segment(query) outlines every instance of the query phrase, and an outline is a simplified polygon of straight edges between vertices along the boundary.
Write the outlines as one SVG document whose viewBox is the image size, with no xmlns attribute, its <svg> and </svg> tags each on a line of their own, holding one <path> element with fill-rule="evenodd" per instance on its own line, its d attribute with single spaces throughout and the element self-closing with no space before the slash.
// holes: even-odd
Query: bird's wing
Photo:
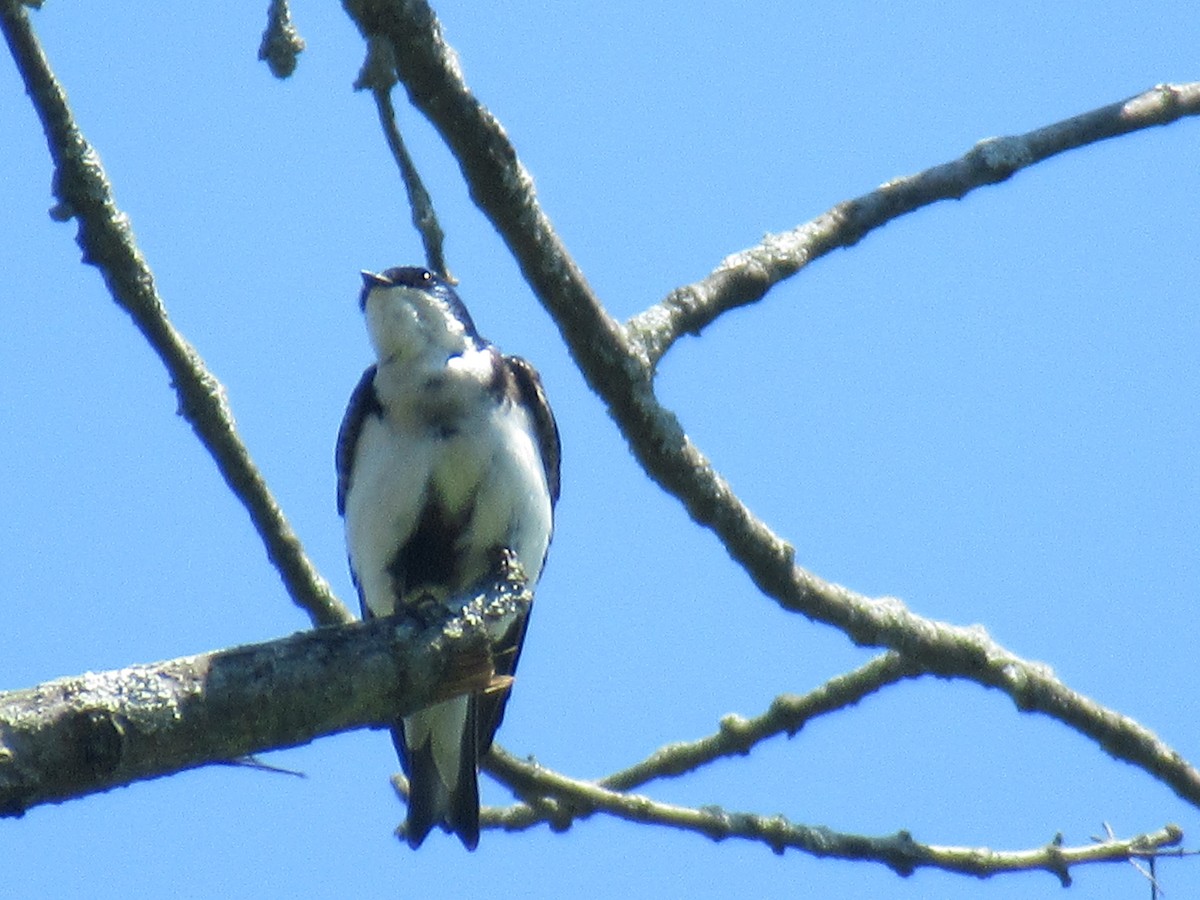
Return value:
<svg viewBox="0 0 1200 900">
<path fill-rule="evenodd" d="M 532 417 L 551 502 L 552 510 L 559 498 L 561 445 L 558 429 L 539 376 L 535 369 L 523 358 L 506 355 L 503 359 L 517 393 L 516 401 L 526 408 Z M 506 688 L 477 696 L 476 722 L 478 729 L 478 748 L 481 756 L 490 749 L 494 735 L 502 721 L 510 690 Z M 512 677 L 515 673 L 528 622 L 528 614 L 514 622 L 506 634 L 492 644 L 496 674 Z"/>
<path fill-rule="evenodd" d="M 560 471 L 561 443 L 558 429 L 543 388 L 540 377 L 532 365 L 522 358 L 514 356 L 504 356 L 504 362 L 512 375 L 518 392 L 519 401 L 529 410 L 534 422 L 542 461 L 550 494 L 552 508 L 558 501 L 560 490 Z"/>
<path fill-rule="evenodd" d="M 376 368 L 373 364 L 366 369 L 352 393 L 349 403 L 338 433 L 335 451 L 335 462 L 337 477 L 337 508 L 339 515 L 345 515 L 345 501 L 349 489 L 356 446 L 366 415 L 383 412 L 373 385 Z"/>
</svg>

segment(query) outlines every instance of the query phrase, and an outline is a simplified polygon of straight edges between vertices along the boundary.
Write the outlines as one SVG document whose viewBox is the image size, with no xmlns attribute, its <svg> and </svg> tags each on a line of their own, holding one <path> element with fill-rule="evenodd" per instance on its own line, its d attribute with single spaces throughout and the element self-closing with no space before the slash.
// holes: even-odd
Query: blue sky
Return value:
<svg viewBox="0 0 1200 900">
<path fill-rule="evenodd" d="M 669 353 L 658 386 L 688 432 L 756 513 L 795 545 L 799 564 L 864 593 L 898 595 L 918 613 L 960 624 L 981 623 L 1010 650 L 1047 663 L 1071 686 L 1137 719 L 1197 762 L 1195 619 L 1200 586 L 1198 424 L 1200 122 L 1186 121 L 1070 153 L 960 201 L 922 210 L 829 257 Z M 891 179 L 956 157 L 984 136 L 1024 132 L 1171 81 L 1196 78 L 1192 4 L 1107 4 L 1087 18 L 1072 6 L 915 3 L 883 16 L 877 4 L 457 4 L 437 7 L 471 86 L 503 123 L 536 181 L 541 202 L 607 307 L 623 319 L 709 271 L 724 257 Z M 352 596 L 333 498 L 332 444 L 346 399 L 369 355 L 356 300 L 359 269 L 420 261 L 420 248 L 369 97 L 351 91 L 364 49 L 338 6 L 300 3 L 293 12 L 308 45 L 293 79 L 279 83 L 255 57 L 266 8 L 51 3 L 32 17 L 85 133 L 98 150 L 173 319 L 224 384 L 244 438 L 311 555 L 344 599 Z M 163 368 L 78 254 L 73 226 L 51 222 L 47 147 L 11 62 L 0 63 L 0 199 L 6 237 L 0 286 L 0 568 L 7 591 L 0 688 L 279 637 L 308 625 L 287 598 L 245 514 L 182 419 Z M 501 743 L 576 777 L 600 777 L 670 742 L 708 735 L 724 713 L 758 714 L 778 692 L 803 692 L 870 657 L 832 629 L 780 612 L 636 465 L 429 127 L 397 97 L 403 127 L 448 234 L 447 255 L 480 330 L 541 369 L 564 436 L 563 491 L 556 534 Z M 403 813 L 386 780 L 397 765 L 386 734 L 360 731 L 266 757 L 306 779 L 213 767 L 0 821 L 0 851 L 12 896 L 593 896 L 1047 897 L 1060 889 L 1046 874 L 979 882 L 926 871 L 904 881 L 887 871 L 593 817 L 565 835 L 486 833 L 474 856 L 437 834 L 414 854 L 391 836 Z M 972 684 L 926 681 L 904 685 L 733 760 L 645 791 L 663 801 L 755 811 L 872 835 L 907 829 L 926 843 L 1027 849 L 1061 834 L 1074 846 L 1111 827 L 1123 836 L 1178 822 L 1199 847 L 1200 815 L 1162 786 L 1071 732 Z M 1077 870 L 1073 898 L 1148 896 L 1144 880 L 1127 865 Z M 1169 897 L 1200 893 L 1200 862 L 1166 860 L 1159 869 Z M 488 782 L 485 801 L 509 799 Z"/>
</svg>

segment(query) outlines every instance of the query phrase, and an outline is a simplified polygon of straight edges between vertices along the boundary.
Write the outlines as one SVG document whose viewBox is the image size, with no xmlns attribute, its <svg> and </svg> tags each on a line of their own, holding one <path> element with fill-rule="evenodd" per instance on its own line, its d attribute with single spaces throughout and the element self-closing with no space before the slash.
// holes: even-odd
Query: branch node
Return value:
<svg viewBox="0 0 1200 900">
<path fill-rule="evenodd" d="M 258 59 L 266 62 L 275 78 L 284 79 L 292 75 L 297 65 L 299 55 L 305 48 L 305 42 L 293 25 L 287 0 L 271 0 L 268 12 L 268 22 L 263 34 L 258 53 Z"/>
<path fill-rule="evenodd" d="M 371 34 L 366 37 L 367 50 L 363 64 L 353 84 L 353 90 L 390 91 L 397 82 L 394 51 L 391 42 L 381 35 Z"/>
<path fill-rule="evenodd" d="M 973 167 L 979 167 L 988 175 L 985 180 L 991 183 L 997 183 L 1007 179 L 1020 169 L 1030 165 L 1036 160 L 1027 140 L 1021 136 L 990 137 L 979 141 L 968 154 L 968 164 Z"/>
<path fill-rule="evenodd" d="M 1064 888 L 1070 887 L 1072 883 L 1072 878 L 1070 874 L 1069 865 L 1062 851 L 1065 844 L 1064 836 L 1059 831 L 1045 847 L 1046 862 L 1045 869 L 1059 879 L 1060 885 Z"/>
</svg>

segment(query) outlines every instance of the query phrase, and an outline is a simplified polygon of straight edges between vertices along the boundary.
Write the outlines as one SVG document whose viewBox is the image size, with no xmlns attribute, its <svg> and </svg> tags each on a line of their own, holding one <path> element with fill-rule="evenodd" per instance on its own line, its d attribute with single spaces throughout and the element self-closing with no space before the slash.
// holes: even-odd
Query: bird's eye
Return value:
<svg viewBox="0 0 1200 900">
<path fill-rule="evenodd" d="M 429 270 L 421 267 L 396 267 L 387 270 L 384 274 L 394 284 L 412 288 L 427 289 L 437 282 L 437 276 Z"/>
</svg>

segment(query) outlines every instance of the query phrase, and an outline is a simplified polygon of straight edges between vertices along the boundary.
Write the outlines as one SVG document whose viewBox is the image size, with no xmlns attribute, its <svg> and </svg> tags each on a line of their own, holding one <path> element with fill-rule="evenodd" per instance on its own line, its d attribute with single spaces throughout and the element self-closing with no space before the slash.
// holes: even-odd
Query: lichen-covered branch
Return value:
<svg viewBox="0 0 1200 900">
<path fill-rule="evenodd" d="M 178 397 L 180 414 L 189 422 L 236 497 L 243 503 L 292 599 L 318 624 L 340 624 L 354 619 L 311 562 L 240 438 L 223 388 L 196 351 L 171 324 L 148 265 L 137 246 L 129 220 L 117 206 L 99 156 L 78 128 L 66 99 L 31 28 L 27 12 L 14 0 L 0 0 L 0 24 L 44 130 L 54 166 L 54 189 L 59 202 L 54 215 L 63 221 L 74 217 L 78 224 L 77 241 L 83 252 L 83 260 L 99 269 L 115 302 L 127 312 L 165 366 Z"/>
<path fill-rule="evenodd" d="M 306 743 L 320 736 L 352 729 L 390 724 L 398 716 L 459 694 L 492 686 L 494 677 L 489 641 L 527 611 L 533 598 L 522 580 L 500 581 L 466 604 L 463 614 L 426 624 L 397 617 L 304 632 L 279 640 L 113 671 L 60 679 L 29 689 L 0 694 L 0 815 L 19 815 L 35 805 L 66 800 L 203 765 L 230 762 L 258 752 Z"/>
</svg>

